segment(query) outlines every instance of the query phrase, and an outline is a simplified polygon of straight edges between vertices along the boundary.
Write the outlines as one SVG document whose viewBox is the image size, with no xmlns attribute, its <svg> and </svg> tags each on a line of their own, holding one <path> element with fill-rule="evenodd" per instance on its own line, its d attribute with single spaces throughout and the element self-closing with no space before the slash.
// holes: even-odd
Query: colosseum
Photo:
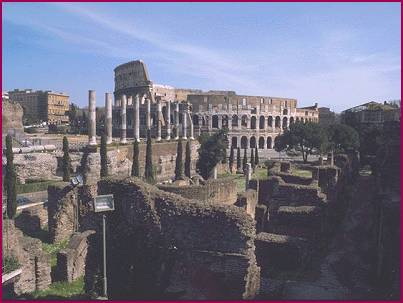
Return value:
<svg viewBox="0 0 403 303">
<path fill-rule="evenodd" d="M 122 128 L 129 137 L 139 139 L 145 137 L 147 129 L 151 130 L 152 135 L 158 141 L 163 139 L 168 140 L 182 138 L 194 138 L 203 133 L 212 133 L 222 128 L 228 128 L 229 144 L 234 147 L 249 148 L 258 148 L 264 150 L 269 150 L 273 148 L 275 138 L 294 122 L 318 122 L 318 104 L 309 107 L 297 108 L 297 99 L 275 97 L 238 95 L 233 91 L 211 91 L 205 92 L 195 89 L 179 89 L 169 86 L 155 84 L 150 80 L 146 66 L 141 60 L 136 60 L 115 67 L 115 89 L 114 93 L 115 101 L 113 109 L 113 131 L 115 135 L 122 134 Z"/>
</svg>

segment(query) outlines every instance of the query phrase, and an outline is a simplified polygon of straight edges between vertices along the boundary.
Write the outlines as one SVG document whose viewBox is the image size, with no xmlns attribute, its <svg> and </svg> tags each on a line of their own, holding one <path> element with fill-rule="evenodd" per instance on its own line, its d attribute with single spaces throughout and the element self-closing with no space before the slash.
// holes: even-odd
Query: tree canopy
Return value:
<svg viewBox="0 0 403 303">
<path fill-rule="evenodd" d="M 289 129 L 285 130 L 285 132 L 277 137 L 275 141 L 275 150 L 279 152 L 280 151 L 294 149 L 302 152 L 303 162 L 307 162 L 308 155 L 313 154 L 315 150 L 318 151 L 322 150 L 327 143 L 327 136 L 325 131 L 322 126 L 316 123 L 309 122 L 304 124 L 304 123 L 297 122 L 290 125 Z"/>
<path fill-rule="evenodd" d="M 228 143 L 227 138 L 227 129 L 222 129 L 210 136 L 206 134 L 199 137 L 199 141 L 201 145 L 198 151 L 199 155 L 199 158 L 196 165 L 197 170 L 202 177 L 206 179 L 210 176 L 215 166 L 224 159 L 224 155 Z"/>
</svg>

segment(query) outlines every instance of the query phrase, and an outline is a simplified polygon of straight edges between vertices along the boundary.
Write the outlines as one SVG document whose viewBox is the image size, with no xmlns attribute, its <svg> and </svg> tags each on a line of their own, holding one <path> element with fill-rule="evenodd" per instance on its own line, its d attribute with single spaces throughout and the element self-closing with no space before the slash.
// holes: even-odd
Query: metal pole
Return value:
<svg viewBox="0 0 403 303">
<path fill-rule="evenodd" d="M 107 298 L 107 283 L 106 264 L 106 216 L 107 215 L 103 214 L 103 266 L 104 284 L 104 297 Z"/>
</svg>

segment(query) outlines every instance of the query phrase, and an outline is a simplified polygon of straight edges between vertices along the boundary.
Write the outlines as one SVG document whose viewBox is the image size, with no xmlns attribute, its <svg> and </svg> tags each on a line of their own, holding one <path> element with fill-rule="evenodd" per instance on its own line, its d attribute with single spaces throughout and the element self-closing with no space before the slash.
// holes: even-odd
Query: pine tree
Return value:
<svg viewBox="0 0 403 303">
<path fill-rule="evenodd" d="M 145 170 L 145 180 L 149 183 L 153 183 L 155 182 L 154 171 L 153 173 L 152 154 L 152 147 L 151 134 L 150 130 L 147 130 L 147 140 L 146 151 Z"/>
<path fill-rule="evenodd" d="M 242 168 L 243 172 L 245 172 L 248 161 L 247 158 L 247 150 L 246 147 L 244 150 L 244 154 Z"/>
<path fill-rule="evenodd" d="M 241 154 L 239 146 L 237 149 L 237 171 L 240 171 L 241 169 Z"/>
<path fill-rule="evenodd" d="M 106 135 L 104 134 L 102 134 L 101 139 L 100 151 L 101 167 L 100 174 L 101 178 L 109 176 L 108 175 L 107 156 L 107 152 Z"/>
<path fill-rule="evenodd" d="M 191 177 L 191 140 L 188 140 L 186 146 L 185 163 L 185 176 L 189 178 Z"/>
<path fill-rule="evenodd" d="M 133 160 L 132 167 L 131 176 L 140 177 L 139 159 L 139 144 L 137 140 L 134 140 L 133 149 Z"/>
<path fill-rule="evenodd" d="M 69 153 L 69 147 L 68 140 L 66 136 L 64 136 L 63 139 L 63 156 L 62 165 L 63 177 L 63 181 L 68 182 L 70 181 L 70 166 L 71 168 Z"/>
<path fill-rule="evenodd" d="M 251 148 L 250 159 L 251 166 L 254 171 L 255 165 L 255 163 L 254 150 L 255 149 Z"/>
<path fill-rule="evenodd" d="M 6 155 L 7 161 L 5 179 L 5 188 L 7 196 L 7 215 L 9 219 L 13 219 L 15 217 L 17 209 L 17 202 L 16 197 L 17 199 L 16 182 L 16 174 L 13 162 L 12 141 L 11 135 L 7 135 L 6 140 Z"/>
<path fill-rule="evenodd" d="M 175 180 L 183 180 L 183 152 L 182 145 L 182 141 L 181 137 L 178 141 L 177 146 L 177 152 L 175 170 Z"/>
<path fill-rule="evenodd" d="M 255 166 L 258 166 L 259 162 L 258 149 L 256 146 L 255 151 Z"/>
<path fill-rule="evenodd" d="M 230 149 L 229 164 L 229 169 L 232 174 L 233 172 L 234 156 L 234 149 L 232 145 Z"/>
</svg>

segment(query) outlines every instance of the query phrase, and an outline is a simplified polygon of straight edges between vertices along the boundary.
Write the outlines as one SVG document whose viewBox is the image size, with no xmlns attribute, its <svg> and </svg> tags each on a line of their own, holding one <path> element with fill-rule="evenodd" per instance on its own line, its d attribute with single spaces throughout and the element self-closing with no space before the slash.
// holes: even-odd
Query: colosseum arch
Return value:
<svg viewBox="0 0 403 303">
<path fill-rule="evenodd" d="M 239 125 L 239 119 L 237 115 L 233 115 L 232 117 L 232 121 L 231 124 L 232 122 L 232 127 L 238 127 Z"/>
<path fill-rule="evenodd" d="M 272 127 L 273 123 L 273 118 L 274 117 L 270 116 L 268 118 L 268 127 Z"/>
<path fill-rule="evenodd" d="M 213 115 L 212 118 L 212 128 L 218 128 L 218 115 Z"/>
<path fill-rule="evenodd" d="M 287 127 L 288 118 L 287 117 L 283 117 L 282 123 L 283 129 L 286 129 Z"/>
<path fill-rule="evenodd" d="M 288 109 L 284 109 L 283 111 L 283 115 L 288 115 Z"/>
<path fill-rule="evenodd" d="M 228 115 L 223 115 L 222 118 L 222 128 L 228 128 Z"/>
<path fill-rule="evenodd" d="M 290 121 L 289 119 L 291 125 L 292 124 L 294 123 L 294 117 L 290 117 Z"/>
<path fill-rule="evenodd" d="M 299 123 L 300 121 L 299 117 L 296 117 L 296 123 Z"/>
<path fill-rule="evenodd" d="M 250 148 L 255 148 L 256 146 L 256 138 L 253 136 L 251 136 L 250 139 Z"/>
<path fill-rule="evenodd" d="M 256 119 L 257 121 L 256 116 L 252 116 L 251 119 L 251 129 L 256 129 L 256 123 L 257 125 L 256 121 Z"/>
<path fill-rule="evenodd" d="M 259 129 L 264 129 L 265 127 L 265 118 L 264 116 L 260 116 L 259 121 Z"/>
<path fill-rule="evenodd" d="M 248 118 L 247 115 L 243 115 L 241 118 L 241 126 L 246 127 L 247 127 Z"/>
<path fill-rule="evenodd" d="M 237 148 L 238 146 L 238 138 L 234 136 L 234 137 L 231 138 L 231 147 L 233 148 Z"/>
<path fill-rule="evenodd" d="M 246 136 L 242 136 L 241 139 L 241 148 L 248 148 L 248 140 Z"/>
<path fill-rule="evenodd" d="M 273 148 L 272 141 L 273 141 L 271 137 L 267 137 L 267 149 L 272 149 Z"/>
<path fill-rule="evenodd" d="M 281 119 L 280 116 L 276 116 L 275 119 L 275 126 L 276 128 L 280 128 Z"/>
<path fill-rule="evenodd" d="M 265 145 L 265 141 L 264 137 L 260 137 L 259 140 L 258 145 L 259 149 L 264 149 Z"/>
</svg>

